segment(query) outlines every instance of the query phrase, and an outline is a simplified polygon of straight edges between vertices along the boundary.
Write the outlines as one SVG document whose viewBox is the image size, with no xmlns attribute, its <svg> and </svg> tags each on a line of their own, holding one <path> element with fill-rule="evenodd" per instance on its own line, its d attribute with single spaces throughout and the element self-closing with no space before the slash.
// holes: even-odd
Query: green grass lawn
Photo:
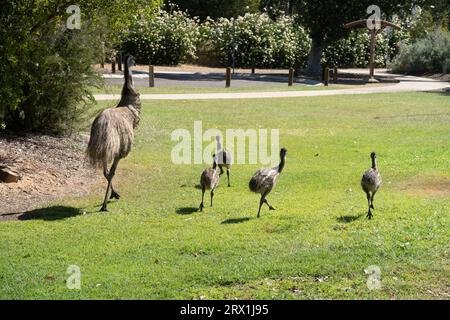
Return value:
<svg viewBox="0 0 450 320">
<path fill-rule="evenodd" d="M 433 93 L 396 93 L 389 94 L 254 100 L 186 101 L 144 101 L 142 118 L 132 154 L 120 163 L 115 183 L 123 199 L 109 203 L 110 213 L 98 213 L 104 192 L 104 185 L 90 196 L 80 199 L 68 199 L 41 210 L 38 220 L 0 222 L 0 299 L 68 298 L 207 299 L 230 298 L 263 299 L 376 299 L 449 298 L 450 182 L 450 100 L 448 95 Z M 224 180 L 217 190 L 214 208 L 206 207 L 202 213 L 193 211 L 199 206 L 201 193 L 195 186 L 205 165 L 173 165 L 170 156 L 173 145 L 170 136 L 173 129 L 184 128 L 192 131 L 194 120 L 203 120 L 203 128 L 280 128 L 280 145 L 289 149 L 286 167 L 269 199 L 276 211 L 263 210 L 261 218 L 256 218 L 259 196 L 248 192 L 248 180 L 259 165 L 235 165 L 232 169 L 232 188 L 227 188 Z M 370 165 L 369 153 L 377 150 L 379 167 L 384 183 L 375 200 L 374 220 L 365 219 L 367 208 L 365 195 L 360 188 L 361 175 Z M 81 290 L 67 290 L 65 283 L 69 264 L 81 267 Z M 369 290 L 366 284 L 369 276 L 364 272 L 371 264 L 381 268 L 381 290 Z M 104 102 L 99 107 L 108 107 L 110 103 Z"/>
<path fill-rule="evenodd" d="M 148 87 L 141 87 L 137 90 L 142 94 L 173 94 L 196 93 L 216 93 L 239 92 L 266 92 L 289 91 L 320 90 L 331 90 L 346 89 L 362 87 L 363 86 L 349 85 L 338 85 L 330 84 L 330 86 L 313 86 L 295 85 L 290 87 L 285 84 L 269 84 L 271 85 L 250 86 L 232 87 L 228 88 L 222 87 L 189 87 L 167 86 L 150 88 Z M 92 88 L 92 92 L 95 94 L 120 94 L 123 86 L 107 84 L 99 88 Z"/>
</svg>

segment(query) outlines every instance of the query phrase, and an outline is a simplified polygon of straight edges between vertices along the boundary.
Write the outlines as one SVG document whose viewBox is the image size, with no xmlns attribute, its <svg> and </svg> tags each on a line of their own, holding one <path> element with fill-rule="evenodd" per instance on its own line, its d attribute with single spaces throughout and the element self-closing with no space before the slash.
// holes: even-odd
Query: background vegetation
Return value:
<svg viewBox="0 0 450 320">
<path fill-rule="evenodd" d="M 160 0 L 82 0 L 78 2 L 82 15 L 82 30 L 68 30 L 63 27 L 67 18 L 66 8 L 73 3 L 68 0 L 16 0 L 5 3 L 0 15 L 1 60 L 0 71 L 3 75 L 0 81 L 0 129 L 62 133 L 74 130 L 84 110 L 92 104 L 91 87 L 99 84 L 99 78 L 91 67 L 95 63 L 110 59 L 119 50 L 133 54 L 143 63 L 173 65 L 189 61 L 205 62 L 206 55 L 210 64 L 239 67 L 304 68 L 309 72 L 317 73 L 320 64 L 330 60 L 339 67 L 362 67 L 367 65 L 369 56 L 368 35 L 363 31 L 348 31 L 341 27 L 343 23 L 366 17 L 366 9 L 369 1 L 323 1 L 293 0 L 203 1 L 191 0 L 168 2 Z M 402 31 L 382 32 L 377 39 L 377 65 L 381 67 L 388 64 L 398 71 L 410 73 L 435 72 L 448 72 L 448 37 L 450 0 L 405 0 L 400 2 L 380 1 L 383 17 L 401 25 Z"/>
</svg>

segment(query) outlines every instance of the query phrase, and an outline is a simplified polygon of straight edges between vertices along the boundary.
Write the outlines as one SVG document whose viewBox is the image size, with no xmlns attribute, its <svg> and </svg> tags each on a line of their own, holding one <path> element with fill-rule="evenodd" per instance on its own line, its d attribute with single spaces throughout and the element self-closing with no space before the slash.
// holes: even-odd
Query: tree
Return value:
<svg viewBox="0 0 450 320">
<path fill-rule="evenodd" d="M 83 110 L 94 101 L 90 90 L 93 85 L 99 84 L 99 76 L 91 66 L 100 60 L 101 48 L 100 43 L 109 37 L 113 39 L 117 33 L 128 25 L 134 14 L 145 13 L 161 2 L 157 0 L 81 0 L 77 2 L 81 19 L 80 30 L 68 28 L 66 22 L 72 14 L 66 10 L 73 4 L 73 0 L 10 0 L 3 4 L 0 13 L 0 61 L 0 75 L 0 127 L 4 127 L 4 121 L 9 129 L 24 131 L 30 130 L 57 133 L 72 129 L 83 114 Z"/>
<path fill-rule="evenodd" d="M 236 17 L 240 15 L 244 15 L 246 13 L 252 13 L 257 12 L 259 8 L 260 0 L 171 0 L 166 2 L 166 6 L 170 8 L 170 4 L 174 4 L 184 11 L 186 10 L 191 17 L 198 16 L 203 22 L 208 17 L 215 19 L 223 17 L 227 18 Z"/>
<path fill-rule="evenodd" d="M 343 24 L 356 20 L 368 18 L 372 14 L 367 14 L 367 8 L 373 4 L 373 0 L 324 0 L 320 1 L 314 0 L 264 0 L 266 6 L 278 7 L 282 9 L 288 7 L 294 12 L 298 14 L 300 24 L 306 27 L 309 31 L 312 43 L 308 61 L 308 71 L 313 74 L 319 74 L 321 70 L 320 64 L 324 48 L 338 40 L 348 35 L 350 31 L 343 28 Z M 426 0 L 402 0 L 398 1 L 384 0 L 379 0 L 377 3 L 381 10 L 381 18 L 388 19 L 388 17 L 394 14 L 411 10 L 412 5 L 417 4 L 423 4 L 427 2 Z"/>
</svg>

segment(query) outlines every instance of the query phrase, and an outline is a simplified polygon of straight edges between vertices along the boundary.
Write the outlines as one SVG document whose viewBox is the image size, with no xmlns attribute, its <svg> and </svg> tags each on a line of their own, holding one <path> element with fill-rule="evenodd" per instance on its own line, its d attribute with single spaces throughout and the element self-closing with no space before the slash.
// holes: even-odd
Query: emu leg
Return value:
<svg viewBox="0 0 450 320">
<path fill-rule="evenodd" d="M 257 217 L 259 218 L 260 217 L 260 213 L 262 205 L 265 203 L 267 203 L 266 197 L 270 191 L 268 192 L 266 192 L 268 191 L 264 192 L 261 196 L 259 208 Z M 269 207 L 270 209 L 270 206 Z"/>
<path fill-rule="evenodd" d="M 371 198 L 371 202 L 370 200 L 371 204 L 370 206 L 373 210 L 374 208 L 373 203 L 374 197 L 377 191 L 374 191 L 372 194 Z"/>
<path fill-rule="evenodd" d="M 214 190 L 215 189 L 212 189 L 210 195 L 211 199 L 211 203 L 210 205 L 212 208 L 213 204 Z"/>
<path fill-rule="evenodd" d="M 101 210 L 103 212 L 108 211 L 107 208 L 107 203 L 108 199 L 109 191 L 112 186 L 112 180 L 114 176 L 120 159 L 116 158 L 113 163 L 108 175 L 107 180 L 108 180 L 108 184 L 104 200 Z"/>
<path fill-rule="evenodd" d="M 228 187 L 230 187 L 230 171 L 227 167 L 227 173 L 228 183 Z"/>
<path fill-rule="evenodd" d="M 275 208 L 271 206 L 267 200 L 268 199 L 264 199 L 264 203 L 269 207 L 269 210 L 275 210 Z"/>
<path fill-rule="evenodd" d="M 120 199 L 120 195 L 115 190 L 112 183 L 111 184 L 111 194 L 110 199 Z M 106 179 L 108 180 L 109 173 L 108 170 L 107 163 L 104 163 L 103 166 L 103 173 Z"/>
<path fill-rule="evenodd" d="M 371 198 L 369 192 L 366 192 L 368 203 L 368 209 L 367 218 L 370 220 L 372 218 L 371 207 Z"/>
<path fill-rule="evenodd" d="M 264 202 L 263 195 L 260 200 L 259 208 L 258 211 L 257 218 L 261 217 L 260 216 L 260 214 L 261 208 Z"/>
<path fill-rule="evenodd" d="M 206 188 L 202 187 L 202 200 L 199 208 L 200 212 L 202 212 L 204 207 L 204 197 L 205 189 Z"/>
</svg>

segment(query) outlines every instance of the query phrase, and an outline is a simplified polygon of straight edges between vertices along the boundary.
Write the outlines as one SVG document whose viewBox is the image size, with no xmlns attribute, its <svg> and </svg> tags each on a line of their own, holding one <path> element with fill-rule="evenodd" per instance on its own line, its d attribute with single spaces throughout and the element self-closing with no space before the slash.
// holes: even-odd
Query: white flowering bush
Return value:
<svg viewBox="0 0 450 320">
<path fill-rule="evenodd" d="M 223 65 L 229 66 L 254 68 L 252 67 L 290 67 L 300 65 L 305 62 L 310 45 L 310 41 L 304 29 L 298 26 L 294 26 L 294 22 L 293 18 L 283 16 L 274 21 L 266 13 L 260 14 L 252 14 L 248 13 L 243 16 L 233 19 L 222 18 L 216 21 L 208 20 L 201 27 L 202 33 L 202 46 L 210 48 L 215 54 Z"/>
<path fill-rule="evenodd" d="M 323 62 L 331 61 L 333 65 L 340 67 L 368 67 L 370 60 L 370 33 L 365 29 L 352 30 L 349 36 L 339 40 L 327 47 L 324 51 Z M 398 45 L 399 39 L 403 36 L 398 32 L 385 30 L 378 33 L 376 37 L 375 64 L 379 67 L 383 67 L 398 53 Z"/>
<path fill-rule="evenodd" d="M 174 11 L 170 13 L 160 9 L 153 17 L 143 16 L 135 22 L 123 36 L 123 40 L 121 46 L 121 50 L 133 54 L 136 58 L 137 62 L 146 64 L 165 65 L 175 65 L 196 58 L 196 49 L 200 36 L 198 21 L 196 18 L 189 18 L 186 13 L 179 11 Z"/>
</svg>

